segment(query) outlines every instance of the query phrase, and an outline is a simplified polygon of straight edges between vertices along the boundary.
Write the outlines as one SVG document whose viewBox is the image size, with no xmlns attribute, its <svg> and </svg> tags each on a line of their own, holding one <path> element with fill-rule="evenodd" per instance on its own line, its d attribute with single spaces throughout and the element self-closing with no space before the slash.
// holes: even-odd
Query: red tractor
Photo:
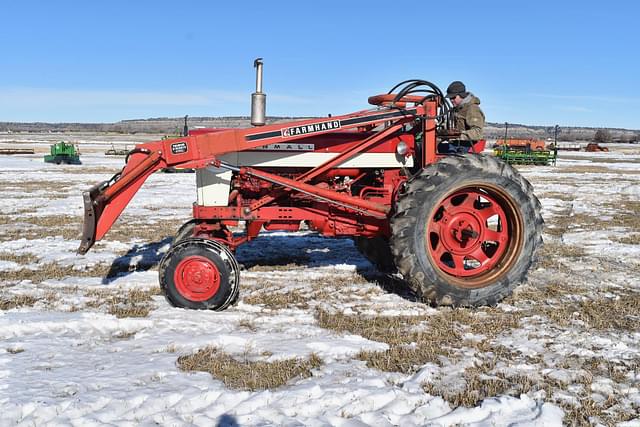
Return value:
<svg viewBox="0 0 640 427">
<path fill-rule="evenodd" d="M 170 304 L 185 308 L 223 310 L 237 299 L 241 274 L 233 252 L 241 244 L 254 239 L 261 230 L 298 230 L 302 223 L 325 236 L 346 236 L 354 238 L 359 249 L 376 265 L 397 269 L 411 289 L 425 302 L 444 305 L 471 306 L 494 304 L 509 294 L 516 285 L 524 280 L 542 242 L 541 206 L 528 181 L 512 167 L 493 157 L 480 155 L 485 141 L 476 142 L 468 152 L 450 154 L 450 150 L 437 150 L 443 142 L 455 143 L 456 130 L 452 126 L 452 107 L 439 88 L 424 80 L 406 80 L 385 93 L 368 98 L 374 108 L 339 116 L 265 125 L 265 95 L 262 91 L 262 61 L 256 60 L 256 92 L 252 96 L 252 127 L 244 129 L 198 129 L 183 137 L 141 144 L 130 152 L 122 172 L 84 192 L 85 214 L 83 236 L 78 253 L 85 254 L 97 240 L 102 239 L 146 179 L 153 173 L 167 167 L 196 168 L 197 199 L 193 206 L 193 218 L 180 228 L 159 266 L 159 282 Z M 242 233 L 232 233 L 231 227 L 245 226 Z"/>
</svg>

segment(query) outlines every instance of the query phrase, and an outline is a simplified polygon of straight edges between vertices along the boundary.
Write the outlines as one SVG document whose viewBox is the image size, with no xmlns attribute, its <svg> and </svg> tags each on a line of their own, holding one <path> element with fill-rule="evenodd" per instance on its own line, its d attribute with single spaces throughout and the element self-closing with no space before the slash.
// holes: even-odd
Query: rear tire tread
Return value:
<svg viewBox="0 0 640 427">
<path fill-rule="evenodd" d="M 425 301 L 439 305 L 469 306 L 494 305 L 512 292 L 517 285 L 526 279 L 526 275 L 531 265 L 537 258 L 542 242 L 542 231 L 544 224 L 541 214 L 541 204 L 534 194 L 532 185 L 511 166 L 493 157 L 480 155 L 452 155 L 426 168 L 407 182 L 397 204 L 396 212 L 391 221 L 391 249 L 398 271 L 403 275 L 410 289 Z M 523 230 L 523 249 L 517 260 L 508 271 L 493 284 L 485 288 L 467 289 L 457 288 L 447 292 L 447 288 L 454 288 L 435 273 L 425 272 L 419 262 L 415 252 L 415 226 L 418 222 L 424 206 L 435 203 L 433 193 L 424 189 L 436 189 L 446 187 L 451 180 L 462 175 L 471 179 L 490 175 L 503 177 L 515 183 L 519 190 L 514 198 L 523 211 L 525 226 Z"/>
</svg>

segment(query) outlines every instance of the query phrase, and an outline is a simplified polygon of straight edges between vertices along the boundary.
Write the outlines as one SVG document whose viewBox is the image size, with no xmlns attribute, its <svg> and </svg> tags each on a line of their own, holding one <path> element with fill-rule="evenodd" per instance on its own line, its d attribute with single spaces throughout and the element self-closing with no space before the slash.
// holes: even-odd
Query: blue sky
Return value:
<svg viewBox="0 0 640 427">
<path fill-rule="evenodd" d="M 264 57 L 268 115 L 290 116 L 340 114 L 365 108 L 368 95 L 385 92 L 397 82 L 414 77 L 432 81 L 444 89 L 453 80 L 461 80 L 480 98 L 488 121 L 546 125 L 640 128 L 640 31 L 638 25 L 640 6 L 630 1 L 443 2 L 337 1 L 309 2 L 122 1 L 25 1 L 3 2 L 0 30 L 0 121 L 49 121 L 108 122 L 134 118 L 192 116 L 249 115 L 250 94 L 254 89 L 253 58 Z"/>
</svg>

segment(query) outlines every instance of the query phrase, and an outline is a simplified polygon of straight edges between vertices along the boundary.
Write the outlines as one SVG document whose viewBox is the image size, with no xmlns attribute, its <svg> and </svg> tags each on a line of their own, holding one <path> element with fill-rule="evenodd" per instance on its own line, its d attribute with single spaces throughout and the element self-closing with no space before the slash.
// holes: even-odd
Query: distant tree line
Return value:
<svg viewBox="0 0 640 427">
<path fill-rule="evenodd" d="M 138 133 L 167 134 L 177 133 L 176 129 L 181 129 L 183 124 L 183 117 L 175 118 L 164 118 L 157 118 L 125 120 L 114 123 L 34 123 L 0 122 L 0 132 L 31 132 L 35 133 L 50 132 L 90 132 L 132 134 Z M 610 142 L 635 142 L 640 141 L 640 130 L 633 130 L 613 128 L 567 127 L 559 127 L 558 139 L 566 141 L 592 141 L 605 143 Z M 227 117 L 189 117 L 188 124 L 190 128 L 201 127 L 242 128 L 251 126 L 249 116 L 229 116 Z M 508 123 L 508 137 L 543 139 L 554 138 L 555 126 L 538 126 Z M 485 138 L 490 139 L 503 138 L 505 131 L 505 124 L 488 122 L 485 128 Z M 273 117 L 267 117 L 267 124 L 312 118 L 310 117 Z"/>
</svg>

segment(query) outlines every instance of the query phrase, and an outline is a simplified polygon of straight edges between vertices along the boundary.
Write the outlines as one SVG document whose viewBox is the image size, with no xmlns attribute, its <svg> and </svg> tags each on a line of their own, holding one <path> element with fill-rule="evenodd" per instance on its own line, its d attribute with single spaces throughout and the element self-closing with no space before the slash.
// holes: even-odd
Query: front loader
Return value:
<svg viewBox="0 0 640 427">
<path fill-rule="evenodd" d="M 237 299 L 241 274 L 233 253 L 238 246 L 257 237 L 261 230 L 298 230 L 303 223 L 324 236 L 354 238 L 359 249 L 377 266 L 399 272 L 407 284 L 423 301 L 440 305 L 473 306 L 497 303 L 523 281 L 542 242 L 541 206 L 529 183 L 512 167 L 498 159 L 480 154 L 485 141 L 479 141 L 457 153 L 441 145 L 457 146 L 452 107 L 438 87 L 424 80 L 407 80 L 393 87 L 388 93 L 370 97 L 368 101 L 375 107 L 343 115 L 265 125 L 265 95 L 262 91 L 262 60 L 256 60 L 256 91 L 252 97 L 252 127 L 244 129 L 195 129 L 182 137 L 137 145 L 129 154 L 122 172 L 84 192 L 85 220 L 79 254 L 85 254 L 97 240 L 102 239 L 146 179 L 153 173 L 167 167 L 196 168 L 197 195 L 192 218 L 180 228 L 159 267 L 159 281 L 168 301 L 176 307 L 223 310 Z M 230 231 L 242 225 L 243 233 Z"/>
</svg>

